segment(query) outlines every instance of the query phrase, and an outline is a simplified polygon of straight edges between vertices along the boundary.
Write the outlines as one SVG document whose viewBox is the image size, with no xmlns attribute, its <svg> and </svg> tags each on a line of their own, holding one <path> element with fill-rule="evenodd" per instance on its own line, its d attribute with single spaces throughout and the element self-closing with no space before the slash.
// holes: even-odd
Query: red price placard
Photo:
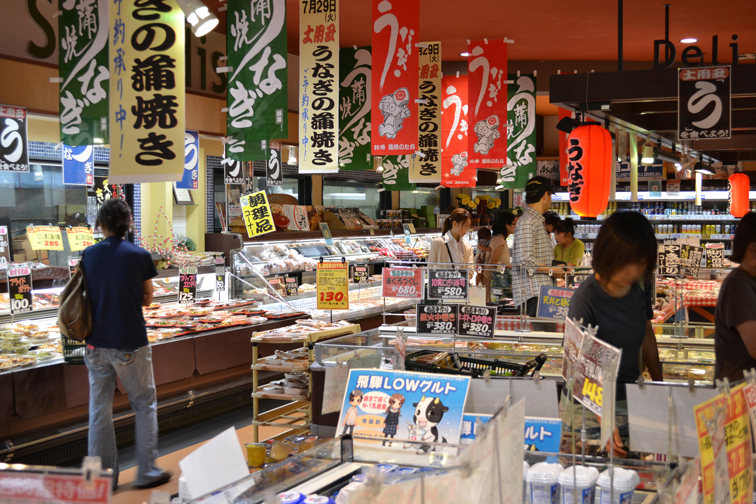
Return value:
<svg viewBox="0 0 756 504">
<path fill-rule="evenodd" d="M 420 299 L 422 295 L 422 270 L 417 268 L 383 268 L 383 296 L 388 297 L 411 298 Z"/>
</svg>

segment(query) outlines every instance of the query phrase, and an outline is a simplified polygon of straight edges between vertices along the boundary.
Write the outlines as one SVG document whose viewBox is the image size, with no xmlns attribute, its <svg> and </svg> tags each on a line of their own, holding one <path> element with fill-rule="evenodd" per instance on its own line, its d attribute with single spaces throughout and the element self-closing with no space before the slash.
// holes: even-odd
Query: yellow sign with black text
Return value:
<svg viewBox="0 0 756 504">
<path fill-rule="evenodd" d="M 349 265 L 345 262 L 320 262 L 317 267 L 317 309 L 322 310 L 349 310 L 349 300 L 348 279 Z"/>
<path fill-rule="evenodd" d="M 93 230 L 86 227 L 72 227 L 67 232 L 69 246 L 71 251 L 80 251 L 94 244 Z"/>
<path fill-rule="evenodd" d="M 270 206 L 265 191 L 261 191 L 251 194 L 245 195 L 240 198 L 242 209 L 242 214 L 249 237 L 261 235 L 275 231 L 275 226 Z"/>
<path fill-rule="evenodd" d="M 32 227 L 27 227 L 27 233 L 31 246 L 32 250 L 54 250 L 63 251 L 64 249 L 60 228 L 56 226 L 36 226 Z"/>
</svg>

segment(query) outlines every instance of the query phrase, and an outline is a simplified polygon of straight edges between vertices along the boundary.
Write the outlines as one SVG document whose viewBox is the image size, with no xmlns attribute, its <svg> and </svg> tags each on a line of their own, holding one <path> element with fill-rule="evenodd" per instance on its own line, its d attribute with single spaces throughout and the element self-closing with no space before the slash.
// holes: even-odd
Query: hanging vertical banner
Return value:
<svg viewBox="0 0 756 504">
<path fill-rule="evenodd" d="M 506 188 L 524 188 L 527 181 L 535 175 L 537 170 L 536 153 L 536 80 L 534 75 L 510 75 L 509 79 L 516 83 L 508 87 L 508 100 L 507 159 L 505 167 L 501 171 L 502 184 Z"/>
<path fill-rule="evenodd" d="M 194 131 L 185 131 L 184 140 L 184 168 L 183 177 L 180 181 L 176 183 L 176 188 L 181 189 L 198 189 L 199 167 L 199 133 Z"/>
<path fill-rule="evenodd" d="M 425 156 L 420 158 L 416 164 L 410 166 L 409 181 L 413 183 L 441 183 L 441 112 L 440 108 L 441 100 L 441 42 L 421 43 L 418 48 L 419 54 L 419 132 L 418 143 L 419 151 Z"/>
<path fill-rule="evenodd" d="M 181 148 L 184 144 L 185 124 L 185 58 L 184 49 L 185 23 L 184 14 L 175 2 L 154 1 L 150 2 L 116 2 L 110 10 L 111 35 L 110 40 L 110 123 L 113 127 L 111 133 L 110 182 L 119 184 L 168 181 L 177 182 L 183 177 L 184 163 Z"/>
<path fill-rule="evenodd" d="M 731 66 L 720 66 L 716 67 L 684 68 L 678 69 L 678 140 L 727 139 L 731 138 L 731 112 L 732 108 L 731 97 Z"/>
<path fill-rule="evenodd" d="M 339 80 L 339 43 L 338 0 L 302 2 L 299 36 L 300 46 L 300 68 L 299 173 L 332 173 L 338 171 L 339 162 L 338 155 L 339 147 L 338 142 Z"/>
<path fill-rule="evenodd" d="M 63 144 L 62 151 L 62 161 L 63 185 L 79 185 L 94 186 L 94 146 L 87 146 L 71 147 Z"/>
<path fill-rule="evenodd" d="M 468 131 L 469 127 L 468 118 L 468 75 L 460 76 L 443 76 L 442 81 L 442 108 L 443 112 L 442 119 L 442 185 L 449 188 L 458 187 L 476 187 L 476 169 L 469 166 L 468 143 Z"/>
<path fill-rule="evenodd" d="M 0 171 L 30 172 L 28 157 L 27 132 L 27 112 L 25 108 L 0 105 Z"/>
<path fill-rule="evenodd" d="M 410 167 L 412 163 L 418 162 L 418 157 L 414 154 L 410 155 L 388 156 L 383 157 L 382 164 L 384 168 L 382 174 L 383 180 L 382 185 L 385 190 L 390 191 L 402 191 L 413 190 L 417 187 L 409 182 Z"/>
<path fill-rule="evenodd" d="M 60 38 L 59 57 L 59 76 L 62 80 L 59 87 L 60 137 L 63 144 L 75 147 L 109 143 L 108 115 L 109 65 L 108 44 L 109 4 L 113 4 L 113 9 L 119 14 L 122 2 L 110 2 L 106 0 L 86 0 L 78 2 L 70 1 L 59 1 L 61 12 L 58 18 L 58 33 Z M 124 39 L 123 25 L 113 25 L 113 36 Z"/>
<path fill-rule="evenodd" d="M 419 39 L 419 22 L 420 4 L 419 0 L 373 0 L 372 14 L 373 22 L 372 42 L 374 67 L 372 91 L 372 109 L 381 113 L 372 122 L 372 155 L 388 155 L 411 154 L 417 150 L 418 138 L 418 76 L 419 64 L 417 43 Z"/>
<path fill-rule="evenodd" d="M 227 99 L 227 136 L 232 137 L 229 141 L 229 158 L 238 161 L 267 160 L 267 149 L 260 141 L 276 138 L 285 138 L 288 134 L 288 126 L 286 0 L 270 0 L 258 1 L 228 0 L 227 21 L 228 86 Z"/>
<path fill-rule="evenodd" d="M 468 44 L 468 60 L 470 120 L 473 132 L 468 138 L 469 161 L 472 168 L 494 168 L 499 169 L 506 163 L 507 153 L 506 125 L 507 119 L 507 44 L 501 39 L 486 41 L 473 41 Z"/>
<path fill-rule="evenodd" d="M 223 155 L 221 162 L 224 170 L 224 185 L 240 185 L 244 184 L 244 172 L 243 168 L 244 162 L 232 160 L 226 157 L 226 148 L 224 148 Z"/>
<path fill-rule="evenodd" d="M 356 49 L 349 47 L 340 48 L 339 127 L 339 161 L 341 169 L 350 170 L 372 170 L 372 162 L 370 141 L 371 137 L 371 63 L 372 59 L 370 47 L 361 47 Z"/>
<path fill-rule="evenodd" d="M 280 142 L 274 142 L 270 142 L 269 157 L 266 167 L 266 184 L 269 186 L 283 186 L 283 176 L 281 158 L 281 146 Z"/>
<path fill-rule="evenodd" d="M 559 141 L 559 154 L 560 158 L 559 162 L 560 186 L 565 187 L 568 185 L 568 169 L 569 161 L 567 153 L 568 139 L 569 134 L 561 131 L 557 130 Z M 572 112 L 563 108 L 559 108 L 559 119 L 560 121 L 565 118 L 572 118 Z"/>
</svg>

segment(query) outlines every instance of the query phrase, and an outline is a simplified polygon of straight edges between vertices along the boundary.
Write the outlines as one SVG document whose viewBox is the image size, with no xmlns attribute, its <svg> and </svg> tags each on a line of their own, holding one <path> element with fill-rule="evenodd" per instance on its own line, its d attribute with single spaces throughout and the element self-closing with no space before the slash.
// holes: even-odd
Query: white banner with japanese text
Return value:
<svg viewBox="0 0 756 504">
<path fill-rule="evenodd" d="M 441 183 L 441 177 L 441 94 L 441 42 L 419 43 L 419 112 L 418 116 L 419 126 L 418 147 L 422 155 L 418 161 L 410 166 L 409 183 Z"/>
</svg>

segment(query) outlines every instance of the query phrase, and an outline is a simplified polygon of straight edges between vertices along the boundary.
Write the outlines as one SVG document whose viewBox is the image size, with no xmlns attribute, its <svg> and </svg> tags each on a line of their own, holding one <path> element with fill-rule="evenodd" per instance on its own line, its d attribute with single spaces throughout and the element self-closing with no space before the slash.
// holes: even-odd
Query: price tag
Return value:
<svg viewBox="0 0 756 504">
<path fill-rule="evenodd" d="M 348 273 L 348 262 L 332 261 L 330 262 L 320 262 L 317 266 L 317 309 L 322 310 L 349 310 Z"/>
<path fill-rule="evenodd" d="M 588 409 L 598 415 L 602 415 L 603 409 L 603 388 L 606 377 L 611 373 L 616 377 L 622 351 L 590 335 L 584 335 L 575 368 L 575 380 L 573 388 L 574 398 Z"/>
<path fill-rule="evenodd" d="M 575 291 L 571 289 L 566 289 L 547 286 L 541 286 L 538 300 L 537 311 L 537 317 L 562 320 L 566 317 L 568 313 L 570 300 Z"/>
<path fill-rule="evenodd" d="M 410 224 L 404 224 L 402 225 L 403 229 L 405 238 L 405 242 L 407 245 L 411 245 L 412 239 L 411 240 L 411 235 Z"/>
<path fill-rule="evenodd" d="M 565 276 L 565 281 L 568 288 L 573 289 L 577 289 L 591 274 L 569 274 Z"/>
<path fill-rule="evenodd" d="M 181 267 L 179 271 L 179 303 L 186 304 L 194 303 L 196 299 L 197 279 L 197 267 L 187 267 Z"/>
<path fill-rule="evenodd" d="M 10 306 L 11 314 L 16 314 L 27 313 L 33 311 L 32 280 L 31 269 L 26 266 L 22 266 L 11 264 L 7 270 Z"/>
<path fill-rule="evenodd" d="M 266 234 L 275 231 L 275 227 L 272 214 L 265 191 L 258 192 L 242 196 L 240 199 L 243 217 L 248 235 L 251 237 Z"/>
<path fill-rule="evenodd" d="M 94 244 L 93 230 L 86 227 L 72 227 L 67 232 L 68 240 L 71 251 L 80 251 Z"/>
<path fill-rule="evenodd" d="M 216 280 L 215 291 L 220 292 L 225 291 L 226 285 L 226 280 L 225 259 L 221 256 L 214 256 L 215 276 L 215 282 Z"/>
<path fill-rule="evenodd" d="M 459 336 L 469 336 L 493 338 L 496 324 L 496 307 L 465 305 L 459 306 Z"/>
<path fill-rule="evenodd" d="M 414 234 L 416 234 L 416 230 L 413 223 L 409 223 L 408 225 L 411 233 Z"/>
<path fill-rule="evenodd" d="M 667 183 L 667 194 L 668 196 L 675 195 L 679 195 L 681 182 L 680 180 L 668 180 Z"/>
<path fill-rule="evenodd" d="M 358 264 L 354 266 L 354 271 L 353 282 L 358 284 L 362 284 L 369 283 L 369 272 L 368 265 L 364 264 Z"/>
<path fill-rule="evenodd" d="M 56 226 L 33 226 L 27 227 L 27 235 L 33 250 L 54 250 L 63 251 L 64 249 L 60 228 Z"/>
<path fill-rule="evenodd" d="M 79 257 L 68 256 L 68 260 L 69 274 L 72 278 L 80 261 Z"/>
<path fill-rule="evenodd" d="M 269 276 L 270 274 L 269 268 L 265 267 L 264 267 L 260 269 L 260 274 L 265 277 Z"/>
<path fill-rule="evenodd" d="M 268 281 L 270 284 L 276 291 L 280 297 L 286 297 L 286 288 L 283 277 L 277 277 L 271 278 Z"/>
<path fill-rule="evenodd" d="M 375 230 L 371 228 L 369 231 L 370 231 L 370 234 L 374 236 L 375 234 Z"/>
<path fill-rule="evenodd" d="M 422 270 L 417 268 L 383 268 L 382 273 L 383 297 L 409 298 L 421 299 L 422 295 Z"/>
<path fill-rule="evenodd" d="M 570 317 L 565 318 L 565 327 L 563 345 L 563 351 L 562 368 L 561 373 L 563 377 L 567 382 L 572 375 L 576 366 L 584 335 L 582 331 Z"/>
<path fill-rule="evenodd" d="M 4 266 L 10 262 L 10 249 L 8 235 L 8 226 L 0 226 L 0 266 Z"/>
<path fill-rule="evenodd" d="M 724 243 L 710 243 L 705 245 L 706 257 L 706 264 L 707 268 L 723 268 L 725 265 L 725 259 L 724 252 L 725 248 Z"/>
<path fill-rule="evenodd" d="M 323 222 L 320 223 L 320 228 L 322 233 L 325 240 L 326 246 L 332 247 L 334 244 L 333 238 L 328 224 Z"/>
<path fill-rule="evenodd" d="M 293 277 L 286 277 L 286 297 L 294 297 L 298 296 L 298 286 L 297 279 Z"/>
<path fill-rule="evenodd" d="M 466 270 L 461 271 L 454 269 L 428 269 L 429 294 L 428 299 L 435 300 L 465 300 L 468 298 L 469 278 Z"/>
<path fill-rule="evenodd" d="M 416 304 L 416 330 L 417 334 L 439 334 L 448 335 L 457 333 L 458 313 L 459 305 L 454 304 L 436 305 Z"/>
</svg>

